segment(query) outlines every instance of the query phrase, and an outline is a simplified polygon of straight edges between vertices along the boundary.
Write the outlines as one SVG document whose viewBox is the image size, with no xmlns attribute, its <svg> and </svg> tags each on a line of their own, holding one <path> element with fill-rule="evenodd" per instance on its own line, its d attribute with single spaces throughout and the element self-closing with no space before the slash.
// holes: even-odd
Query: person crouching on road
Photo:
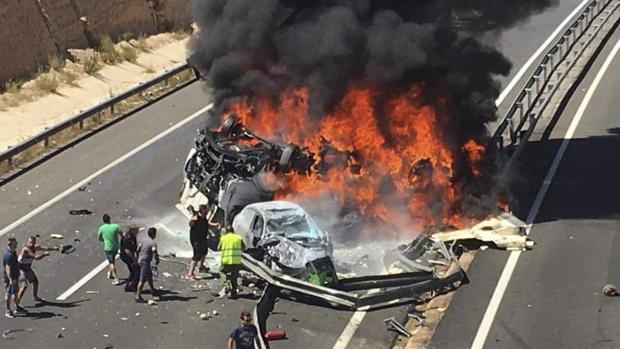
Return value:
<svg viewBox="0 0 620 349">
<path fill-rule="evenodd" d="M 115 261 L 119 248 L 119 239 L 122 233 L 119 226 L 116 224 L 111 223 L 111 217 L 107 214 L 103 214 L 103 224 L 99 227 L 98 232 L 99 240 L 103 242 L 103 247 L 106 258 L 108 262 L 108 278 L 114 278 L 113 285 L 121 285 L 120 284 L 115 266 Z"/>
<path fill-rule="evenodd" d="M 58 246 L 51 247 L 38 245 L 36 237 L 30 236 L 18 257 L 18 261 L 20 270 L 21 271 L 20 280 L 21 285 L 18 294 L 18 298 L 20 303 L 24 296 L 28 286 L 28 284 L 32 284 L 33 288 L 33 296 L 35 301 L 39 303 L 46 301 L 38 296 L 39 285 L 39 281 L 32 267 L 33 260 L 39 260 L 49 255 L 49 251 L 59 251 Z M 44 251 L 42 254 L 36 255 L 40 251 Z"/>
<path fill-rule="evenodd" d="M 155 300 L 158 300 L 157 291 L 153 284 L 153 280 L 151 267 L 151 263 L 154 258 L 156 265 L 158 265 L 160 261 L 157 251 L 157 246 L 155 241 L 156 237 L 156 228 L 150 227 L 147 233 L 148 236 L 141 240 L 138 246 L 138 261 L 140 269 L 140 277 L 136 292 L 135 300 L 142 303 L 145 302 L 141 295 L 145 282 L 148 282 L 152 294 Z"/>
<path fill-rule="evenodd" d="M 18 281 L 20 273 L 19 268 L 18 259 L 16 251 L 17 247 L 17 240 L 12 237 L 8 239 L 8 247 L 3 256 L 3 282 L 5 293 L 6 309 L 5 316 L 8 318 L 14 318 L 15 316 L 10 305 L 12 299 L 15 304 L 16 308 L 16 313 L 21 314 L 26 314 L 26 311 L 20 304 L 18 296 Z"/>
<path fill-rule="evenodd" d="M 252 318 L 249 312 L 243 311 L 240 315 L 241 324 L 234 328 L 228 339 L 227 344 L 227 349 L 233 349 L 233 343 L 235 349 L 255 349 L 255 343 L 257 347 L 260 345 L 258 341 L 258 331 L 255 325 L 252 324 Z"/>
<path fill-rule="evenodd" d="M 220 250 L 221 266 L 221 270 L 226 279 L 224 289 L 224 293 L 226 293 L 227 286 L 229 286 L 230 298 L 235 299 L 237 296 L 237 281 L 242 262 L 242 252 L 244 248 L 244 245 L 242 237 L 234 232 L 231 225 L 227 225 L 225 232 L 221 236 L 218 248 Z"/>
<path fill-rule="evenodd" d="M 120 258 L 126 264 L 129 271 L 129 276 L 125 285 L 125 291 L 130 292 L 136 292 L 138 281 L 139 283 L 140 269 L 138 262 L 137 245 L 137 235 L 139 231 L 139 227 L 136 225 L 132 225 L 127 232 L 124 233 L 121 239 Z"/>
</svg>

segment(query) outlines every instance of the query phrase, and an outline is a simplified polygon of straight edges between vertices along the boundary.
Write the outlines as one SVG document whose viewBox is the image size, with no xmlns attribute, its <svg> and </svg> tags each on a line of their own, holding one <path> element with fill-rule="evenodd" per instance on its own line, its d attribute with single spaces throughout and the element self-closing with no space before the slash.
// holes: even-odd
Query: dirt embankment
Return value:
<svg viewBox="0 0 620 349">
<path fill-rule="evenodd" d="M 100 37 L 109 34 L 113 39 L 126 32 L 150 34 L 177 28 L 189 28 L 191 21 L 191 0 L 25 0 L 0 2 L 0 85 L 11 79 L 22 79 L 31 75 L 38 67 L 46 64 L 51 56 L 58 55 L 63 56 L 69 48 L 77 48 L 96 47 Z"/>
</svg>

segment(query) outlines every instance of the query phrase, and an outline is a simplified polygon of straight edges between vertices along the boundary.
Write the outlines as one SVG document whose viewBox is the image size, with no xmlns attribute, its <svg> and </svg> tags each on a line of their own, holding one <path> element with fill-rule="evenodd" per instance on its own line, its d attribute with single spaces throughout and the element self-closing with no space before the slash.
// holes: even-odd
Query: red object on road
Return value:
<svg viewBox="0 0 620 349">
<path fill-rule="evenodd" d="M 286 339 L 286 332 L 283 330 L 271 330 L 266 332 L 265 337 L 268 341 L 270 341 Z"/>
</svg>

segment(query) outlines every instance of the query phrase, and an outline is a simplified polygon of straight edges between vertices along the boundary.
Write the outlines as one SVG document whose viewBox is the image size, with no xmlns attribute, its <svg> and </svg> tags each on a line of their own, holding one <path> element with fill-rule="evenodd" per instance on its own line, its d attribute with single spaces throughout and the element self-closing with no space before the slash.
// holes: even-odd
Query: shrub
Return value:
<svg viewBox="0 0 620 349">
<path fill-rule="evenodd" d="M 149 51 L 150 47 L 150 45 L 148 44 L 146 36 L 142 35 L 137 39 L 136 46 L 137 48 L 142 51 L 145 52 Z"/>
<path fill-rule="evenodd" d="M 67 70 L 60 72 L 60 78 L 62 82 L 72 86 L 76 86 L 78 85 L 74 81 L 78 79 L 78 74 L 74 72 Z"/>
<path fill-rule="evenodd" d="M 55 73 L 50 72 L 48 73 L 43 73 L 39 75 L 35 80 L 35 85 L 38 90 L 45 92 L 49 92 L 51 93 L 56 92 L 59 86 L 59 81 Z"/>
<path fill-rule="evenodd" d="M 155 68 L 154 70 L 153 66 L 150 65 L 145 68 L 145 72 L 150 74 L 155 73 Z"/>
<path fill-rule="evenodd" d="M 108 35 L 104 35 L 100 40 L 100 44 L 99 49 L 101 60 L 105 63 L 109 64 L 113 64 L 118 62 L 122 60 L 120 53 L 116 49 L 112 40 Z"/>
<path fill-rule="evenodd" d="M 18 81 L 10 80 L 8 80 L 4 85 L 4 91 L 7 93 L 15 94 L 18 93 L 21 88 L 22 83 Z"/>
<path fill-rule="evenodd" d="M 58 56 L 51 56 L 48 60 L 49 67 L 54 70 L 59 72 L 63 69 L 65 65 L 65 60 Z"/>
<path fill-rule="evenodd" d="M 90 55 L 84 60 L 84 72 L 90 75 L 92 75 L 99 71 L 102 67 L 101 63 L 100 62 L 98 54 L 94 53 Z"/>
<path fill-rule="evenodd" d="M 127 61 L 134 63 L 137 61 L 137 53 L 135 48 L 131 46 L 127 45 L 122 45 L 120 53 L 122 58 Z"/>
<path fill-rule="evenodd" d="M 130 40 L 135 38 L 135 35 L 130 31 L 125 31 L 121 36 L 122 40 L 129 42 Z"/>
</svg>

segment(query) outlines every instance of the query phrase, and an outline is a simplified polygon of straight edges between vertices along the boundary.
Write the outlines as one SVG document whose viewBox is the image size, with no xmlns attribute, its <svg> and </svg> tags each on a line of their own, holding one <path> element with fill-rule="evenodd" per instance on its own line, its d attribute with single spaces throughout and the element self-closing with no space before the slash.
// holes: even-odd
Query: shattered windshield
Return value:
<svg viewBox="0 0 620 349">
<path fill-rule="evenodd" d="M 267 236 L 276 235 L 283 236 L 292 239 L 304 239 L 313 240 L 322 238 L 322 234 L 317 225 L 308 217 L 300 215 L 284 215 L 276 218 L 272 218 L 267 221 L 266 230 Z"/>
</svg>

